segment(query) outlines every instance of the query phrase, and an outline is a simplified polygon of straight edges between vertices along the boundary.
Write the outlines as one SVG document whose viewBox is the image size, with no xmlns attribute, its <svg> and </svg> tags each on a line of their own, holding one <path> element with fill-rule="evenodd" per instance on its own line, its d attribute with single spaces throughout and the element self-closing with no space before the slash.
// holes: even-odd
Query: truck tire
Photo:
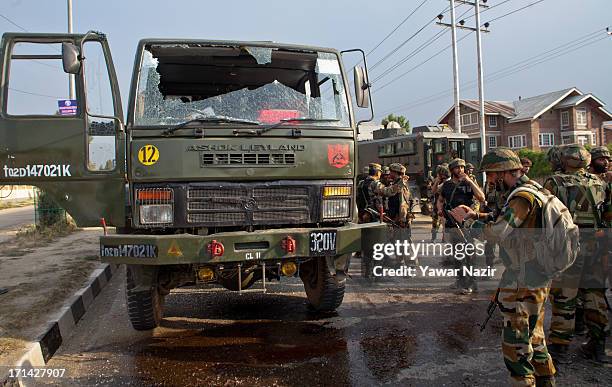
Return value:
<svg viewBox="0 0 612 387">
<path fill-rule="evenodd" d="M 300 265 L 300 278 L 302 279 L 309 304 L 315 311 L 324 312 L 334 312 L 342 303 L 345 291 L 345 279 L 338 281 L 337 277 L 331 275 L 327 267 L 325 257 L 317 257 Z"/>
<path fill-rule="evenodd" d="M 149 291 L 134 291 L 135 285 L 134 276 L 128 264 L 126 279 L 126 293 L 128 314 L 131 324 L 135 330 L 150 330 L 155 328 L 160 325 L 163 313 L 163 304 L 164 298 L 157 285 L 151 287 Z"/>
</svg>

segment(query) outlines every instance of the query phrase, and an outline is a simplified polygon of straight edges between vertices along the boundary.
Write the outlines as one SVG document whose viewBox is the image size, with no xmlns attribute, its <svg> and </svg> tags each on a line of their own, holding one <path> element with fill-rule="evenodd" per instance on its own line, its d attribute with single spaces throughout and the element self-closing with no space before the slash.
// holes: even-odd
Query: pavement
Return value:
<svg viewBox="0 0 612 387">
<path fill-rule="evenodd" d="M 8 240 L 14 236 L 19 228 L 25 226 L 35 223 L 35 212 L 33 204 L 28 206 L 0 210 L 0 243 Z"/>
</svg>

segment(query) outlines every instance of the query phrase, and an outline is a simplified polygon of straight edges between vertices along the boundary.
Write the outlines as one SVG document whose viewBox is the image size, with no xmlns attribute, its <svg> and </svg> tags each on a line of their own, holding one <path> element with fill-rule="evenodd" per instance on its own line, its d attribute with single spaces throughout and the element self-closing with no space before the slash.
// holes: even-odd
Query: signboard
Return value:
<svg viewBox="0 0 612 387">
<path fill-rule="evenodd" d="M 71 99 L 68 99 L 64 100 L 58 100 L 59 113 L 63 116 L 72 116 L 77 114 L 77 100 Z"/>
</svg>

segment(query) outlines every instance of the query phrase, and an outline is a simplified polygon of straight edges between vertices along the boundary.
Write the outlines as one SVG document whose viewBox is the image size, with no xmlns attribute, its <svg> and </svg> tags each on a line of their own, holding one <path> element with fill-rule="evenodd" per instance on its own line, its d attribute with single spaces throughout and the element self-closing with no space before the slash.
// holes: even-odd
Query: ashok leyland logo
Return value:
<svg viewBox="0 0 612 387">
<path fill-rule="evenodd" d="M 347 144 L 328 144 L 328 161 L 330 165 L 336 168 L 341 168 L 345 166 L 350 162 L 349 145 Z"/>
</svg>

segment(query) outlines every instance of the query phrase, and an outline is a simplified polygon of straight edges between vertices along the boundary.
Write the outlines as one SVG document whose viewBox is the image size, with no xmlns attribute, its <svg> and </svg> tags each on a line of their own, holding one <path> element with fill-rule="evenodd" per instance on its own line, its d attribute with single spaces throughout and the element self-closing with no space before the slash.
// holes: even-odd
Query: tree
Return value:
<svg viewBox="0 0 612 387">
<path fill-rule="evenodd" d="M 386 127 L 388 123 L 392 121 L 397 122 L 400 126 L 408 131 L 410 128 L 410 123 L 408 119 L 404 116 L 398 115 L 397 117 L 393 114 L 389 114 L 388 116 L 382 119 L 381 124 Z"/>
</svg>

